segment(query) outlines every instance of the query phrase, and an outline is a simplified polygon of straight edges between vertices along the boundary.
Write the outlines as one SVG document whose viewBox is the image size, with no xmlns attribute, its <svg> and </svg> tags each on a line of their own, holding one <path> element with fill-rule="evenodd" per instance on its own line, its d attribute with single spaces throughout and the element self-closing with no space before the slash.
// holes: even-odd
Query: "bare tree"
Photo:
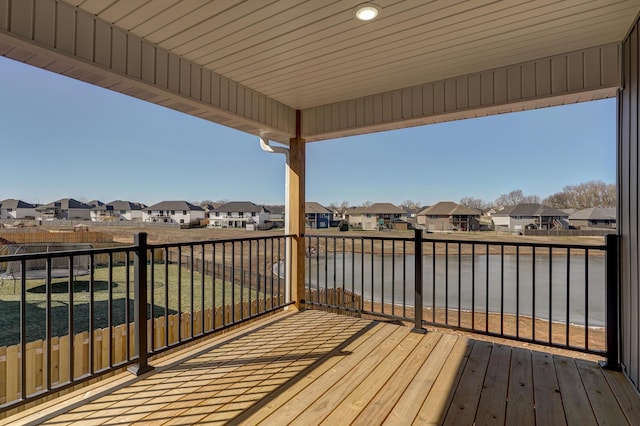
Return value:
<svg viewBox="0 0 640 426">
<path fill-rule="evenodd" d="M 461 198 L 459 204 L 471 208 L 478 209 L 483 211 L 488 209 L 489 205 L 482 200 L 482 199 L 472 197 L 468 196 L 470 197 L 465 197 Z"/>
<path fill-rule="evenodd" d="M 367 201 L 364 202 L 360 205 L 363 207 L 369 207 L 373 204 L 372 202 L 367 200 Z"/>
<path fill-rule="evenodd" d="M 405 200 L 399 205 L 408 209 L 416 209 L 420 207 L 420 204 L 410 199 L 406 199 L 408 200 Z"/>
<path fill-rule="evenodd" d="M 593 207 L 615 207 L 616 203 L 616 188 L 615 184 L 607 184 L 598 180 L 588 182 L 575 185 L 568 185 L 564 187 L 562 191 L 554 194 L 545 199 L 545 203 L 556 208 L 570 208 L 581 209 Z"/>
<path fill-rule="evenodd" d="M 497 206 L 512 206 L 520 204 L 524 198 L 523 191 L 518 189 L 512 191 L 507 194 L 502 194 L 496 199 L 494 204 Z"/>
</svg>

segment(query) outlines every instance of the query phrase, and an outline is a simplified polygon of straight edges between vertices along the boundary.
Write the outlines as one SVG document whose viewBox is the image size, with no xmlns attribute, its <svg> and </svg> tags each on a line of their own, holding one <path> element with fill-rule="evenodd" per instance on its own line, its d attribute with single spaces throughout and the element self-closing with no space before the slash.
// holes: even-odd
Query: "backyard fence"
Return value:
<svg viewBox="0 0 640 426">
<path fill-rule="evenodd" d="M 51 338 L 50 383 L 54 386 L 72 381 L 103 370 L 107 371 L 111 365 L 124 364 L 128 362 L 127 347 L 134 348 L 134 322 L 113 327 L 110 334 L 109 328 L 93 330 L 93 346 L 90 342 L 90 333 L 86 331 L 76 334 L 71 345 L 68 335 Z M 257 312 L 260 306 L 266 306 L 268 310 L 284 303 L 284 295 L 251 301 L 251 305 L 247 301 L 221 307 L 205 309 L 204 316 L 201 310 L 193 312 L 193 330 L 191 330 L 191 312 L 158 317 L 148 323 L 149 343 L 149 349 L 173 346 L 179 342 L 179 336 L 197 336 L 211 330 L 218 329 L 233 323 L 232 315 L 234 311 L 243 318 L 249 317 L 249 312 Z M 22 382 L 20 375 L 22 361 L 21 344 L 0 347 L 0 405 L 18 399 L 22 391 Z M 24 383 L 27 395 L 32 395 L 46 389 L 46 359 L 48 351 L 46 340 L 36 340 L 26 344 L 26 350 L 24 360 L 27 372 Z"/>
</svg>

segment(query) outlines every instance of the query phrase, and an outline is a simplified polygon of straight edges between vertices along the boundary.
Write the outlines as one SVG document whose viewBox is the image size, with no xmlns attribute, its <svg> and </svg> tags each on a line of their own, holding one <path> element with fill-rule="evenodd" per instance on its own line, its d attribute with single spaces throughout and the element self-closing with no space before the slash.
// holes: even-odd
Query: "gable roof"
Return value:
<svg viewBox="0 0 640 426">
<path fill-rule="evenodd" d="M 263 206 L 259 206 L 252 202 L 246 201 L 231 201 L 233 202 L 228 202 L 217 207 L 212 211 L 224 213 L 241 212 L 257 213 L 264 209 L 265 211 L 269 211 Z"/>
<path fill-rule="evenodd" d="M 576 211 L 569 216 L 570 221 L 571 220 L 617 220 L 617 215 L 616 208 L 589 208 Z"/>
<path fill-rule="evenodd" d="M 306 202 L 305 205 L 305 213 L 318 214 L 331 214 L 332 212 L 317 202 Z"/>
<path fill-rule="evenodd" d="M 425 215 L 438 216 L 449 216 L 453 215 L 464 216 L 479 216 L 482 214 L 481 210 L 472 208 L 449 201 L 442 201 L 424 209 L 417 214 L 421 216 Z"/>
<path fill-rule="evenodd" d="M 537 203 L 521 203 L 521 204 L 506 207 L 502 210 L 494 214 L 493 216 L 503 217 L 504 216 L 537 216 L 560 217 L 567 217 L 570 215 L 561 210 Z"/>
<path fill-rule="evenodd" d="M 158 210 L 166 210 L 189 211 L 205 211 L 202 207 L 194 205 L 186 201 L 163 201 L 158 203 L 151 206 L 145 207 L 145 210 L 155 211 Z"/>
<path fill-rule="evenodd" d="M 8 209 L 29 208 L 33 208 L 37 207 L 37 205 L 28 203 L 21 200 L 13 199 L 6 199 L 1 201 L 0 202 L 0 208 Z"/>
<path fill-rule="evenodd" d="M 285 213 L 285 205 L 265 205 L 265 207 L 270 213 L 275 214 L 280 214 L 284 215 Z"/>
<path fill-rule="evenodd" d="M 109 210 L 120 211 L 128 211 L 141 210 L 147 207 L 143 204 L 134 202 L 118 200 L 114 200 L 114 201 L 95 207 L 91 210 L 96 211 L 105 211 Z"/>
<path fill-rule="evenodd" d="M 71 198 L 67 198 L 54 201 L 39 207 L 37 210 L 45 210 L 49 209 L 56 208 L 63 210 L 74 209 L 92 209 L 94 206 L 87 204 Z"/>
<path fill-rule="evenodd" d="M 346 213 L 350 215 L 377 214 L 396 214 L 405 215 L 406 213 L 403 209 L 391 203 L 375 203 L 368 207 L 357 207 L 347 210 Z"/>
</svg>

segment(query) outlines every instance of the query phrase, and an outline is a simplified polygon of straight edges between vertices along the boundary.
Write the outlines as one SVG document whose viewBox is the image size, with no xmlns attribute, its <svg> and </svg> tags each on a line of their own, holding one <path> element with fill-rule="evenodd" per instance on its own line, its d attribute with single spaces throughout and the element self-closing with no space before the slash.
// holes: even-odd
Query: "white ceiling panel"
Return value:
<svg viewBox="0 0 640 426">
<path fill-rule="evenodd" d="M 438 1 L 412 0 L 375 0 L 382 12 L 376 20 L 364 24 L 354 18 L 355 7 L 364 0 L 216 0 L 68 0 L 67 2 L 181 57 L 295 109 L 303 109 L 430 82 L 592 47 L 621 41 L 640 10 L 640 0 L 460 0 Z"/>
</svg>

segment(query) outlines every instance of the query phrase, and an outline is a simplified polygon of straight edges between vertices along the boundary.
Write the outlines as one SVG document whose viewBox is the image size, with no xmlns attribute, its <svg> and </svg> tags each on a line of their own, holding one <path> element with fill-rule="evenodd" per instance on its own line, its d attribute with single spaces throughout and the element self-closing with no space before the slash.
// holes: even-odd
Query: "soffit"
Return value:
<svg viewBox="0 0 640 426">
<path fill-rule="evenodd" d="M 256 0 L 235 2 L 200 0 L 64 0 L 97 17 L 242 85 L 296 109 L 314 107 L 493 68 L 614 42 L 620 42 L 640 10 L 640 0 L 615 1 L 611 0 L 508 0 L 504 1 L 472 0 L 429 1 L 419 0 L 375 0 L 382 9 L 381 16 L 373 22 L 362 23 L 354 19 L 354 9 L 362 0 Z"/>
</svg>

